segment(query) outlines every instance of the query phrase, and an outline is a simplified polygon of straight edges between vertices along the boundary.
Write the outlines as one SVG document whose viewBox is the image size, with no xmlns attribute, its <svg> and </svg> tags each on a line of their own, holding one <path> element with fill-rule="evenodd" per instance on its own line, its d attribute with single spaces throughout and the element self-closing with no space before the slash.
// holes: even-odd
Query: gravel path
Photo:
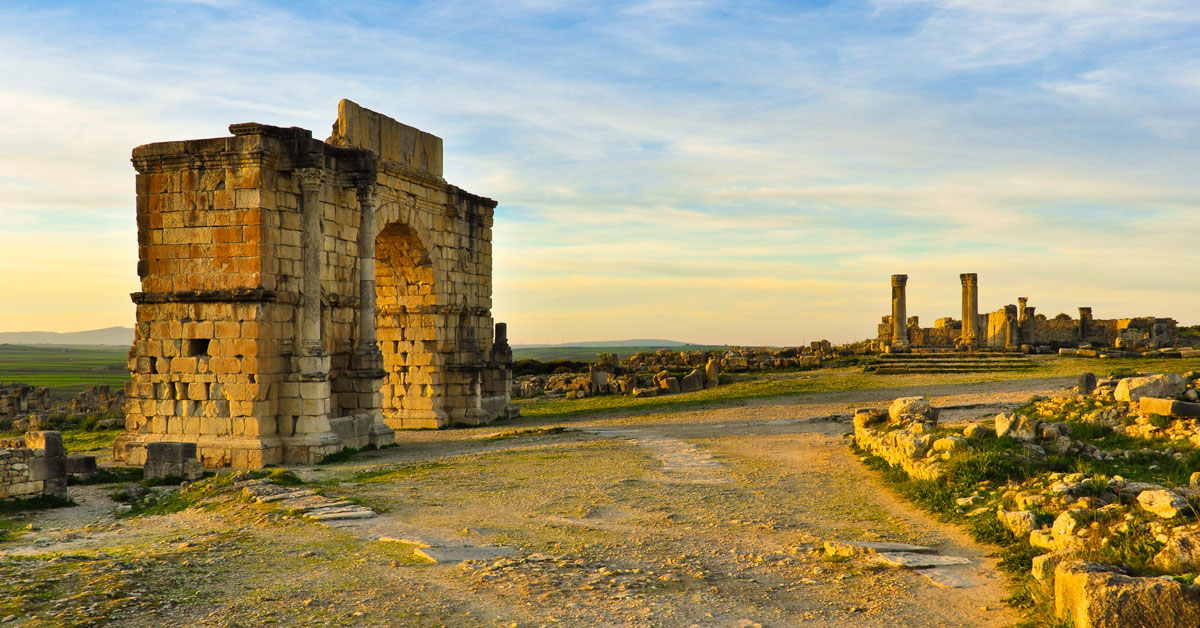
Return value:
<svg viewBox="0 0 1200 628">
<path fill-rule="evenodd" d="M 521 420 L 499 428 L 402 433 L 399 447 L 361 455 L 343 464 L 300 469 L 330 496 L 352 498 L 381 513 L 377 518 L 328 526 L 263 511 L 261 505 L 238 503 L 224 509 L 114 521 L 102 490 L 71 488 L 84 507 L 34 515 L 36 531 L 0 547 L 7 553 L 112 552 L 131 557 L 141 552 L 172 568 L 170 580 L 142 565 L 126 581 L 176 598 L 151 611 L 107 616 L 107 625 L 290 626 L 894 626 L 1004 626 L 1019 619 L 1001 600 L 1007 594 L 986 548 L 896 499 L 846 448 L 847 417 L 856 406 L 882 406 L 898 395 L 927 394 L 956 419 L 984 416 L 1072 383 L 1066 378 L 900 389 L 835 392 L 751 402 L 723 409 L 569 421 Z M 872 554 L 831 560 L 820 550 L 826 541 L 901 542 L 931 547 L 938 556 L 965 559 L 967 564 L 929 570 L 888 567 Z M 485 439 L 499 431 L 559 425 L 567 430 Z M 55 625 L 34 619 L 13 625 Z M 163 552 L 188 553 L 183 561 Z"/>
</svg>

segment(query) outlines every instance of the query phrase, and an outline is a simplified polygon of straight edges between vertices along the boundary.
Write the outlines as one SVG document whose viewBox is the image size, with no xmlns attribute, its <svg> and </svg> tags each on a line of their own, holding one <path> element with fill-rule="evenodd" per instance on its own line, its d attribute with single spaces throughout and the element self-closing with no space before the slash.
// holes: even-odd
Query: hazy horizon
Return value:
<svg viewBox="0 0 1200 628">
<path fill-rule="evenodd" d="M 0 9 L 0 50 L 15 61 L 0 68 L 0 142 L 11 149 L 0 155 L 0 275 L 0 330 L 68 331 L 134 324 L 130 293 L 138 290 L 132 147 L 150 142 L 224 136 L 230 123 L 254 121 L 327 133 L 343 97 L 444 138 L 446 181 L 499 201 L 494 232 L 494 318 L 507 323 L 512 344 L 558 344 L 580 338 L 682 338 L 700 344 L 797 345 L 824 338 L 838 343 L 873 337 L 880 317 L 889 313 L 889 274 L 908 273 L 908 312 L 930 326 L 937 317 L 960 317 L 958 273 L 979 273 L 981 311 L 993 311 L 1024 296 L 1047 317 L 1091 305 L 1096 318 L 1158 315 L 1200 324 L 1200 293 L 1190 285 L 1199 261 L 1200 70 L 1195 63 L 1200 7 L 1181 0 L 1136 0 L 1127 3 L 929 0 L 716 3 L 700 0 L 652 0 L 601 5 L 571 1 L 406 3 L 179 0 L 168 3 L 9 2 Z"/>
</svg>

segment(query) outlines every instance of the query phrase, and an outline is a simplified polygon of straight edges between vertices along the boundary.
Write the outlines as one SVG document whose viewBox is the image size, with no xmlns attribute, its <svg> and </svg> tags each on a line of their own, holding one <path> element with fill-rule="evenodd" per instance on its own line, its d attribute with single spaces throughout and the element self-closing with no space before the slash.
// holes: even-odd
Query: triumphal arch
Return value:
<svg viewBox="0 0 1200 628">
<path fill-rule="evenodd" d="M 503 323 L 494 326 L 491 314 L 493 200 L 451 186 L 442 177 L 442 140 L 343 99 L 331 137 L 321 142 L 309 130 L 250 123 L 230 125 L 231 137 L 150 144 L 135 149 L 140 291 L 133 294 L 137 315 L 135 342 L 130 350 L 125 433 L 114 444 L 114 456 L 134 465 L 144 461 L 146 444 L 157 441 L 195 442 L 205 466 L 255 467 L 273 463 L 314 462 L 343 448 L 391 444 L 396 429 L 484 423 L 510 414 L 511 358 Z"/>
</svg>

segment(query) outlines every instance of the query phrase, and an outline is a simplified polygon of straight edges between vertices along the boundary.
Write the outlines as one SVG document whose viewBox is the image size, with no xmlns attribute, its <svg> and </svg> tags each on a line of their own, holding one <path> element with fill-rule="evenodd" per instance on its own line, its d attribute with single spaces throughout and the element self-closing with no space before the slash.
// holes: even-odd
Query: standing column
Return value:
<svg viewBox="0 0 1200 628">
<path fill-rule="evenodd" d="M 962 273 L 960 277 L 962 288 L 962 330 L 961 334 L 962 344 L 970 349 L 978 346 L 978 281 L 976 273 Z"/>
<path fill-rule="evenodd" d="M 331 392 L 329 379 L 330 359 L 324 348 L 322 339 L 321 302 L 321 263 L 324 245 L 320 199 L 323 172 L 315 167 L 297 170 L 301 190 L 300 203 L 302 235 L 302 266 L 303 272 L 301 292 L 300 342 L 297 361 L 301 412 L 295 422 L 292 435 L 284 439 L 284 462 L 318 463 L 327 455 L 342 449 L 342 442 L 331 430 L 329 418 Z"/>
<path fill-rule="evenodd" d="M 361 182 L 356 189 L 360 213 L 358 237 L 359 276 L 359 341 L 352 358 L 352 366 L 355 372 L 355 393 L 357 397 L 357 412 L 371 416 L 371 427 L 368 435 L 369 443 L 378 447 L 393 444 L 395 440 L 395 432 L 383 422 L 381 387 L 385 373 L 383 366 L 383 357 L 377 341 L 376 328 L 376 294 L 375 290 L 376 242 L 376 204 L 375 183 L 373 175 L 368 181 Z"/>
<path fill-rule="evenodd" d="M 375 275 L 376 251 L 375 194 L 373 182 L 357 187 L 357 195 L 360 211 L 360 220 L 358 238 L 359 264 L 359 339 L 357 352 L 364 355 L 375 355 L 380 353 L 376 336 L 376 308 Z"/>
<path fill-rule="evenodd" d="M 323 244 L 323 228 L 319 196 L 322 182 L 321 169 L 307 168 L 298 171 L 301 189 L 302 263 L 301 314 L 301 354 L 305 356 L 321 356 L 325 354 L 321 336 L 321 263 Z M 328 369 L 318 374 L 317 362 L 301 364 L 303 376 L 327 375 Z"/>
<path fill-rule="evenodd" d="M 906 301 L 905 289 L 908 275 L 898 274 L 891 276 L 892 290 L 892 312 L 893 334 L 892 343 L 894 348 L 907 348 L 909 344 L 907 328 Z"/>
</svg>

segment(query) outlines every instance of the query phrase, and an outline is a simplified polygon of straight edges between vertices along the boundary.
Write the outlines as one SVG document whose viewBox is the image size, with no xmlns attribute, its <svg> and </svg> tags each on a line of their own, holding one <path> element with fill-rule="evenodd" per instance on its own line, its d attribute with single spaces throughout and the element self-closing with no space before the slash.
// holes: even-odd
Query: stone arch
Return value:
<svg viewBox="0 0 1200 628">
<path fill-rule="evenodd" d="M 385 224 L 376 239 L 376 330 L 386 376 L 381 387 L 383 416 L 386 423 L 396 428 L 437 427 L 444 414 L 440 397 L 442 392 L 440 368 L 442 360 L 438 352 L 439 330 L 438 299 L 433 257 L 410 222 L 393 221 Z"/>
</svg>

